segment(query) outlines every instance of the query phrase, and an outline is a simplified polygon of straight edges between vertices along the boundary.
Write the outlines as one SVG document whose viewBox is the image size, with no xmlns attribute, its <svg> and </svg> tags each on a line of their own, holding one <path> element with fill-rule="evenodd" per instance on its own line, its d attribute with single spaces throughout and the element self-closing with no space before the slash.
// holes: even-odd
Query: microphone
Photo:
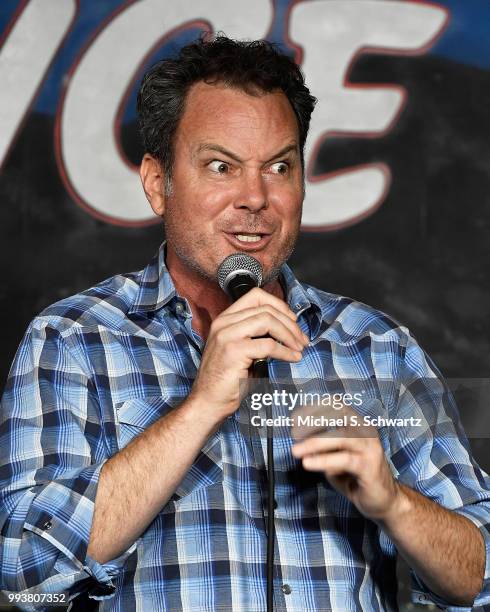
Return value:
<svg viewBox="0 0 490 612">
<path fill-rule="evenodd" d="M 234 302 L 254 287 L 260 286 L 262 282 L 262 267 L 259 261 L 253 257 L 244 253 L 234 253 L 225 258 L 218 268 L 218 281 L 220 286 Z"/>
<path fill-rule="evenodd" d="M 263 277 L 262 267 L 259 261 L 250 255 L 243 253 L 234 253 L 225 258 L 219 266 L 217 275 L 219 285 L 232 300 L 233 302 L 237 300 L 253 288 L 261 286 Z M 252 373 L 255 378 L 268 378 L 267 358 L 261 358 L 254 361 L 252 368 Z"/>
</svg>

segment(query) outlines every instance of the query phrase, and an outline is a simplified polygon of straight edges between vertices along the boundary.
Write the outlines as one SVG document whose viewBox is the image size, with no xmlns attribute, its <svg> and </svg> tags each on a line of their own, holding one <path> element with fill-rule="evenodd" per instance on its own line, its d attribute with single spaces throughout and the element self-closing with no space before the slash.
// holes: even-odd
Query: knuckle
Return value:
<svg viewBox="0 0 490 612">
<path fill-rule="evenodd" d="M 226 343 L 227 345 L 225 334 L 223 329 L 219 329 L 214 333 L 214 338 L 216 345 L 222 348 L 226 347 Z"/>
<path fill-rule="evenodd" d="M 382 443 L 377 443 L 376 444 L 377 440 L 373 439 L 372 444 L 373 449 L 373 453 L 375 457 L 378 461 L 381 461 L 385 459 L 385 453 L 381 444 Z"/>
<path fill-rule="evenodd" d="M 262 312 L 266 314 L 273 315 L 274 313 L 274 308 L 269 304 L 265 304 L 260 307 L 261 311 Z"/>
<path fill-rule="evenodd" d="M 262 313 L 261 317 L 262 319 L 268 326 L 272 324 L 274 319 L 274 315 L 268 311 L 266 311 Z"/>
<path fill-rule="evenodd" d="M 220 322 L 219 317 L 212 321 L 210 327 L 210 331 L 209 335 L 216 334 L 220 328 Z"/>
<path fill-rule="evenodd" d="M 349 456 L 348 463 L 350 468 L 353 472 L 357 472 L 359 470 L 360 466 L 359 456 L 354 454 L 355 453 L 350 453 Z"/>
<path fill-rule="evenodd" d="M 265 349 L 270 352 L 272 352 L 275 348 L 277 344 L 275 340 L 271 338 L 265 338 L 264 341 Z"/>
</svg>

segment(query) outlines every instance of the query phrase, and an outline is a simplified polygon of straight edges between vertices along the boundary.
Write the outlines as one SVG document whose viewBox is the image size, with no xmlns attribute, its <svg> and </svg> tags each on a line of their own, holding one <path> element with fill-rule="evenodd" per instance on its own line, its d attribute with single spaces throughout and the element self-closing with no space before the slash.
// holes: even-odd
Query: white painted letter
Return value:
<svg viewBox="0 0 490 612">
<path fill-rule="evenodd" d="M 68 180 L 81 203 L 94 210 L 95 214 L 109 221 L 124 224 L 140 223 L 152 218 L 152 212 L 144 195 L 137 172 L 124 163 L 118 150 L 114 130 L 116 113 L 133 75 L 146 55 L 166 33 L 193 21 L 208 22 L 213 30 L 222 30 L 229 36 L 235 38 L 262 38 L 265 34 L 272 20 L 272 8 L 269 0 L 249 0 L 238 5 L 226 0 L 182 0 L 176 1 L 143 0 L 132 4 L 115 18 L 98 36 L 83 57 L 68 88 L 62 112 L 61 127 L 62 160 Z"/>
<path fill-rule="evenodd" d="M 1 85 L 0 104 L 0 168 L 3 163 L 15 134 L 25 115 L 52 59 L 75 14 L 76 4 L 74 0 L 31 0 L 20 14 L 0 51 L 0 81 Z"/>
<path fill-rule="evenodd" d="M 303 48 L 303 68 L 309 89 L 319 100 L 313 115 L 305 158 L 308 177 L 303 217 L 303 228 L 329 229 L 353 223 L 358 219 L 368 215 L 380 204 L 389 185 L 390 176 L 389 169 L 383 164 L 370 164 L 361 168 L 346 170 L 334 175 L 311 178 L 315 154 L 322 141 L 329 133 L 370 134 L 382 133 L 390 129 L 403 105 L 404 91 L 400 86 L 344 86 L 348 68 L 355 55 L 366 47 L 413 54 L 422 52 L 444 26 L 448 14 L 445 9 L 418 2 L 379 0 L 316 0 L 309 2 L 301 2 L 293 7 L 291 19 L 291 38 Z"/>
</svg>

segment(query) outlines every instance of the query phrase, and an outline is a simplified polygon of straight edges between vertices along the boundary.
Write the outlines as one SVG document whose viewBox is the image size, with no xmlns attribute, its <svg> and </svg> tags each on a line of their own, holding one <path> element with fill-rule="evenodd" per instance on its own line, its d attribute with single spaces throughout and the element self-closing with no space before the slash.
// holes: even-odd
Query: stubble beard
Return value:
<svg viewBox="0 0 490 612">
<path fill-rule="evenodd" d="M 274 281 L 279 277 L 282 266 L 286 263 L 293 252 L 299 235 L 299 226 L 294 233 L 287 236 L 287 241 L 282 246 L 281 251 L 276 253 L 273 257 L 268 271 L 264 274 L 262 282 L 262 287 Z"/>
<path fill-rule="evenodd" d="M 186 267 L 203 279 L 214 284 L 218 284 L 217 277 L 218 268 L 221 262 L 216 266 L 216 270 L 206 270 L 191 253 L 197 249 L 205 253 L 208 245 L 205 240 L 200 241 L 196 239 L 192 251 L 186 248 L 185 241 L 175 240 L 175 234 L 172 227 L 172 222 L 164 221 L 164 226 L 166 239 L 171 245 L 176 254 Z M 274 281 L 279 277 L 283 264 L 287 262 L 294 250 L 299 233 L 299 229 L 293 233 L 289 235 L 287 240 L 282 246 L 281 250 L 274 255 L 271 262 L 263 276 L 262 287 Z"/>
<path fill-rule="evenodd" d="M 166 215 L 163 220 L 164 224 L 165 237 L 167 241 L 171 246 L 177 256 L 183 263 L 186 267 L 203 279 L 209 282 L 217 283 L 217 275 L 201 266 L 192 253 L 196 251 L 201 252 L 206 252 L 207 245 L 206 240 L 200 239 L 193 240 L 194 247 L 191 249 L 187 248 L 186 240 L 179 240 L 180 231 L 169 218 L 172 219 L 172 215 Z"/>
<path fill-rule="evenodd" d="M 185 266 L 203 279 L 214 284 L 218 284 L 217 275 L 219 266 L 226 256 L 224 254 L 216 266 L 216 269 L 208 270 L 199 263 L 193 253 L 206 253 L 210 246 L 208 242 L 205 238 L 198 238 L 193 240 L 193 245 L 190 249 L 186 240 L 181 238 L 182 234 L 181 229 L 174 221 L 174 216 L 170 209 L 163 217 L 165 235 L 166 239 Z M 279 277 L 282 266 L 289 258 L 293 252 L 298 239 L 300 228 L 299 221 L 292 233 L 288 235 L 286 241 L 282 244 L 281 249 L 272 256 L 272 260 L 267 270 L 263 272 L 262 287 L 274 281 Z"/>
</svg>

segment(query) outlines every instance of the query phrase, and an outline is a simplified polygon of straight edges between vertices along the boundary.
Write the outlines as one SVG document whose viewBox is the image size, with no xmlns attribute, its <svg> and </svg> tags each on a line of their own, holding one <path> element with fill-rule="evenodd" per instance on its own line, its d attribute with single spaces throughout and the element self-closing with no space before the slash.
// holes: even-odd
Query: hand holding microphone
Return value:
<svg viewBox="0 0 490 612">
<path fill-rule="evenodd" d="M 237 300 L 213 321 L 197 376 L 190 394 L 195 398 L 202 398 L 204 406 L 211 406 L 214 414 L 210 416 L 220 422 L 233 413 L 240 405 L 239 380 L 248 378 L 250 368 L 255 360 L 271 358 L 295 362 L 300 360 L 303 349 L 308 343 L 308 339 L 302 332 L 296 322 L 296 316 L 285 302 L 256 286 L 261 282 L 261 272 L 260 263 L 252 257 L 241 254 L 235 254 L 226 259 L 220 267 L 219 275 L 221 287 Z M 251 259 L 254 263 L 255 272 L 243 266 L 244 258 Z M 230 270 L 228 259 L 239 256 L 243 259 L 234 260 Z"/>
</svg>

